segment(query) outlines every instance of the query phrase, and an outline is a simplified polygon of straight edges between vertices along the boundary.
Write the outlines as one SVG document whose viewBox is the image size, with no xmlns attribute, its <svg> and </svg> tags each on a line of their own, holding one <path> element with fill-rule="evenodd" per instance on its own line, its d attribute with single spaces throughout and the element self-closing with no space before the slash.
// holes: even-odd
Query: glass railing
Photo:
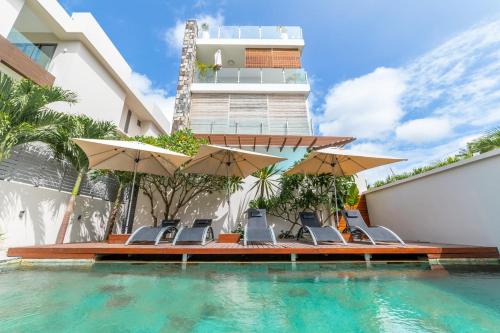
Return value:
<svg viewBox="0 0 500 333">
<path fill-rule="evenodd" d="M 201 26 L 198 30 L 198 38 L 205 39 L 286 39 L 303 39 L 302 31 L 301 27 L 295 26 L 221 26 L 217 27 Z"/>
<path fill-rule="evenodd" d="M 195 70 L 194 83 L 214 83 L 221 84 L 225 83 L 242 84 L 308 84 L 307 74 L 305 70 L 300 68 L 246 68 L 223 68 L 218 70 L 207 69 L 202 71 L 198 70 Z"/>
<path fill-rule="evenodd" d="M 15 45 L 20 50 L 31 59 L 46 70 L 52 58 L 52 57 L 43 52 L 42 50 L 42 46 L 49 47 L 53 54 L 56 44 L 47 45 L 35 44 L 30 40 L 23 34 L 15 29 L 12 29 L 9 34 L 7 38 L 11 44 Z"/>
<path fill-rule="evenodd" d="M 254 119 L 234 120 L 229 121 L 220 119 L 208 122 L 204 120 L 191 119 L 190 127 L 194 133 L 217 134 L 258 134 L 289 135 L 311 135 L 311 125 L 304 119 L 299 119 L 284 121 L 277 121 L 273 120 L 272 122 Z"/>
</svg>

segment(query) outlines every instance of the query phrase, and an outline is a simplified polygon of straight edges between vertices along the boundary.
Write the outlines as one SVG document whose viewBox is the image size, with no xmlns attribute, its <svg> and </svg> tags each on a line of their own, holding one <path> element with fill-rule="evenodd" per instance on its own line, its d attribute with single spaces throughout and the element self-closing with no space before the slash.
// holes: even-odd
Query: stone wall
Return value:
<svg viewBox="0 0 500 333">
<path fill-rule="evenodd" d="M 175 108 L 174 119 L 172 131 L 175 131 L 184 128 L 189 127 L 189 115 L 191 104 L 191 100 L 190 85 L 193 78 L 196 59 L 196 49 L 197 25 L 196 20 L 188 20 L 186 24 L 183 41 L 179 74 L 179 78 L 176 91 Z"/>
</svg>

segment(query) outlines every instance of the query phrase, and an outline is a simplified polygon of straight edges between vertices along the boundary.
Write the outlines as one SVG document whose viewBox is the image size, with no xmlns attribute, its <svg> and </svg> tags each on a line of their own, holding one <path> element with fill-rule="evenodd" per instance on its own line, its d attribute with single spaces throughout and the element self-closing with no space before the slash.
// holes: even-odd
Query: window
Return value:
<svg viewBox="0 0 500 333">
<path fill-rule="evenodd" d="M 131 117 L 132 113 L 131 110 L 128 110 L 128 111 L 124 127 L 124 132 L 127 133 L 128 133 Z"/>
</svg>

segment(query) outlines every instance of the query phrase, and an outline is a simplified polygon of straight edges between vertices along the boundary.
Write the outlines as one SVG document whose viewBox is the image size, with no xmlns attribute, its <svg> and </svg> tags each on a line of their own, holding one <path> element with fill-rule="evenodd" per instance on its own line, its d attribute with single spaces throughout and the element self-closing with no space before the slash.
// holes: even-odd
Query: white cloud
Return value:
<svg viewBox="0 0 500 333">
<path fill-rule="evenodd" d="M 357 137 L 359 141 L 353 145 L 353 149 L 363 149 L 367 152 L 409 158 L 408 162 L 389 166 L 397 171 L 401 171 L 430 163 L 456 153 L 467 141 L 488 129 L 500 125 L 500 20 L 481 24 L 461 33 L 434 49 L 399 68 L 379 68 L 368 74 L 342 82 L 332 87 L 325 98 L 323 114 L 317 118 L 321 121 L 320 130 L 324 135 L 348 135 Z M 367 173 L 370 181 L 385 177 L 389 172 L 389 167 L 383 167 Z"/>
<path fill-rule="evenodd" d="M 399 101 L 402 94 L 405 90 L 404 74 L 400 70 L 380 67 L 371 73 L 364 76 L 343 82 L 331 88 L 325 99 L 324 108 L 324 113 L 321 118 L 319 128 L 322 133 L 334 133 L 338 135 L 355 135 L 360 137 L 374 139 L 386 136 L 397 124 L 403 113 Z"/>
<path fill-rule="evenodd" d="M 166 30 L 164 35 L 164 39 L 168 46 L 173 50 L 180 50 L 182 46 L 185 27 L 185 20 L 178 19 L 176 25 Z M 200 27 L 202 23 L 207 23 L 209 27 L 216 27 L 220 26 L 224 24 L 224 16 L 220 13 L 216 14 L 218 15 L 200 14 L 194 18 L 197 22 Z"/>
<path fill-rule="evenodd" d="M 132 72 L 130 79 L 130 83 L 133 89 L 136 90 L 146 103 L 152 104 L 156 104 L 171 122 L 172 121 L 174 109 L 175 96 L 168 96 L 167 91 L 163 89 L 153 87 L 152 81 L 145 75 L 140 73 Z"/>
<path fill-rule="evenodd" d="M 452 128 L 448 119 L 444 118 L 422 118 L 408 121 L 396 128 L 396 138 L 405 141 L 413 143 L 418 143 L 433 142 L 447 137 L 452 133 Z"/>
</svg>

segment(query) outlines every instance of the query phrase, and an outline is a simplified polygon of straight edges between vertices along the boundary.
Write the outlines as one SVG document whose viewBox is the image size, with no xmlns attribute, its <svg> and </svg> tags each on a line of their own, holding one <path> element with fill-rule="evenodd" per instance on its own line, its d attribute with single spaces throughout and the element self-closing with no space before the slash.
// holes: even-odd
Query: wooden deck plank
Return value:
<svg viewBox="0 0 500 333">
<path fill-rule="evenodd" d="M 198 245 L 178 245 L 174 246 L 170 243 L 162 243 L 158 246 L 150 245 L 131 245 L 103 243 L 76 243 L 20 247 L 16 247 L 8 249 L 8 255 L 26 258 L 59 258 L 63 259 L 74 258 L 78 259 L 87 258 L 93 258 L 98 255 L 122 254 L 167 255 L 193 254 L 206 255 L 214 255 L 218 254 L 231 255 L 258 254 L 262 255 L 289 254 L 327 254 L 350 255 L 377 254 L 408 255 L 426 255 L 430 258 L 461 258 L 481 257 L 488 258 L 499 258 L 498 248 L 492 247 L 480 247 L 444 244 L 418 243 L 409 243 L 405 246 L 392 244 L 374 245 L 362 243 L 350 243 L 346 245 L 324 244 L 316 246 L 310 243 L 291 241 L 282 241 L 276 245 L 270 244 L 254 244 L 246 246 L 235 243 L 221 243 L 211 242 L 204 246 Z"/>
</svg>

